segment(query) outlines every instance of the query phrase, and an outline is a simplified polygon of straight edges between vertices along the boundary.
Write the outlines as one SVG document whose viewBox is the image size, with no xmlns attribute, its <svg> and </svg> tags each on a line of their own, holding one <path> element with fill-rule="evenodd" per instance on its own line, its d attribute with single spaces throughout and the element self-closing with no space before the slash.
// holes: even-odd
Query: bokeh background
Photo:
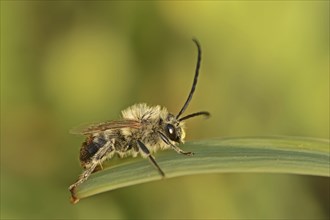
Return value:
<svg viewBox="0 0 330 220">
<path fill-rule="evenodd" d="M 129 187 L 105 193 L 83 200 L 76 205 L 71 205 L 67 188 L 81 172 L 78 160 L 78 153 L 83 137 L 70 135 L 68 131 L 77 124 L 115 119 L 119 117 L 121 110 L 134 103 L 143 102 L 165 106 L 172 112 L 178 113 L 190 89 L 196 61 L 196 49 L 190 38 L 197 37 L 202 45 L 203 56 L 200 80 L 194 97 L 186 113 L 207 109 L 213 114 L 209 120 L 197 119 L 188 121 L 187 140 L 204 139 L 215 137 L 281 135 L 305 136 L 329 139 L 329 1 L 258 1 L 162 2 L 103 1 L 1 1 L 1 219 L 31 219 L 135 218 L 188 218 L 243 219 L 248 218 L 271 219 L 329 219 L 329 178 L 272 174 L 220 174 L 191 176 L 160 181 Z"/>
</svg>

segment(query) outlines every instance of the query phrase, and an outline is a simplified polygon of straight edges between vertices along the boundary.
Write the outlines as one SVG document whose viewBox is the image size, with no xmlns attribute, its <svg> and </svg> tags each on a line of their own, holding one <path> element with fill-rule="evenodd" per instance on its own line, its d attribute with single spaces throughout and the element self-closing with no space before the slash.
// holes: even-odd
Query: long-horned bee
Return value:
<svg viewBox="0 0 330 220">
<path fill-rule="evenodd" d="M 144 103 L 140 104 L 136 104 L 122 111 L 122 119 L 96 124 L 92 124 L 72 130 L 72 133 L 86 135 L 86 140 L 84 141 L 80 150 L 80 162 L 84 170 L 76 182 L 69 187 L 71 194 L 71 201 L 76 204 L 79 200 L 75 195 L 75 191 L 76 187 L 88 179 L 92 173 L 102 169 L 102 163 L 106 160 L 118 155 L 120 158 L 130 156 L 135 157 L 140 154 L 143 158 L 148 158 L 151 163 L 163 178 L 165 174 L 157 163 L 153 155 L 158 149 L 163 150 L 171 148 L 180 154 L 187 155 L 193 155 L 193 153 L 184 151 L 177 146 L 184 142 L 185 134 L 184 125 L 184 121 L 193 117 L 202 115 L 209 116 L 209 112 L 205 111 L 196 112 L 182 117 L 180 116 L 184 113 L 190 102 L 194 93 L 198 79 L 201 62 L 201 47 L 197 40 L 193 38 L 193 42 L 196 44 L 198 51 L 197 61 L 194 78 L 191 90 L 185 103 L 177 115 L 169 113 L 166 108 L 159 106 L 149 106 Z"/>
</svg>

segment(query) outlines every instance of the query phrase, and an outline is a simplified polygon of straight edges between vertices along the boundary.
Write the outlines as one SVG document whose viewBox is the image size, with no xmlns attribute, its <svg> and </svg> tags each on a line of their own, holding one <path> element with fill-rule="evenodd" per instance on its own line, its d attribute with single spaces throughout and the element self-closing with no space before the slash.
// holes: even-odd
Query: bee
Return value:
<svg viewBox="0 0 330 220">
<path fill-rule="evenodd" d="M 102 169 L 102 163 L 106 160 L 112 158 L 116 155 L 121 158 L 129 156 L 135 157 L 140 154 L 143 158 L 148 158 L 151 163 L 162 177 L 165 177 L 165 173 L 157 163 L 153 155 L 158 150 L 172 149 L 180 154 L 191 156 L 193 153 L 182 150 L 178 145 L 184 143 L 185 135 L 184 121 L 190 118 L 203 115 L 208 117 L 210 113 L 206 111 L 200 111 L 181 117 L 188 106 L 194 94 L 198 79 L 201 62 L 201 47 L 197 39 L 192 40 L 196 44 L 198 53 L 194 78 L 191 90 L 185 103 L 177 115 L 169 113 L 166 108 L 159 106 L 149 106 L 144 103 L 136 104 L 122 111 L 122 119 L 96 124 L 92 124 L 74 129 L 70 133 L 85 135 L 86 138 L 81 147 L 80 152 L 80 163 L 84 170 L 76 182 L 69 187 L 71 194 L 71 201 L 76 204 L 79 200 L 75 195 L 75 188 L 87 180 L 91 174 Z"/>
</svg>

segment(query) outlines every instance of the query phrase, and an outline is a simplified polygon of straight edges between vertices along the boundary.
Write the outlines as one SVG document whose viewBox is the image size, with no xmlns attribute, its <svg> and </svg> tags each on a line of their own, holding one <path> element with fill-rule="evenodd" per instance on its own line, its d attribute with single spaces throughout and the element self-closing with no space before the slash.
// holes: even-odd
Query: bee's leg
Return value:
<svg viewBox="0 0 330 220">
<path fill-rule="evenodd" d="M 69 189 L 71 193 L 71 202 L 75 204 L 76 203 L 80 200 L 76 197 L 75 192 L 76 187 L 78 186 L 87 180 L 90 175 L 92 174 L 96 167 L 100 165 L 101 160 L 109 150 L 109 149 L 113 148 L 113 142 L 115 141 L 108 141 L 103 147 L 98 150 L 92 158 L 90 167 L 86 168 L 82 174 L 81 174 L 76 182 L 69 187 Z"/>
<path fill-rule="evenodd" d="M 103 170 L 103 166 L 101 161 L 99 161 L 99 166 L 100 170 Z"/>
<path fill-rule="evenodd" d="M 190 156 L 194 155 L 194 153 L 192 152 L 188 152 L 184 151 L 180 148 L 177 146 L 176 146 L 170 142 L 170 141 L 163 133 L 159 132 L 158 132 L 160 136 L 160 137 L 164 142 L 172 147 L 172 149 L 174 149 L 177 153 Z"/>
<path fill-rule="evenodd" d="M 92 173 L 95 173 L 101 170 L 103 170 L 102 162 L 100 160 L 99 163 L 95 168 Z"/>
<path fill-rule="evenodd" d="M 85 182 L 94 170 L 98 163 L 92 163 L 92 165 L 88 168 L 81 174 L 76 182 L 69 187 L 69 189 L 71 193 L 71 201 L 74 205 L 75 204 L 80 200 L 76 197 L 75 191 L 76 187 Z"/>
<path fill-rule="evenodd" d="M 150 161 L 158 171 L 161 176 L 164 177 L 165 177 L 165 174 L 161 169 L 148 149 L 141 141 L 137 140 L 137 144 L 138 146 L 144 154 L 148 157 Z"/>
</svg>

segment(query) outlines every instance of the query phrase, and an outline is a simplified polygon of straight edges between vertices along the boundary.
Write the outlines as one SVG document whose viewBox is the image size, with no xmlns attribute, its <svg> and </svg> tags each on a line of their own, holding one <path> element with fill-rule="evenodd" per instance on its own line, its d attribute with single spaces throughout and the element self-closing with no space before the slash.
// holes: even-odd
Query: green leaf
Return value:
<svg viewBox="0 0 330 220">
<path fill-rule="evenodd" d="M 183 150 L 195 152 L 195 156 L 190 156 L 180 155 L 175 152 L 170 150 L 159 152 L 155 155 L 157 161 L 159 165 L 165 173 L 167 178 L 196 174 L 215 173 L 236 173 L 241 172 L 278 173 L 324 176 L 330 177 L 329 160 L 329 140 L 312 138 L 288 137 L 249 137 L 245 138 L 227 138 L 203 140 L 190 142 L 180 146 Z M 82 199 L 100 193 L 115 189 L 133 185 L 162 179 L 156 169 L 150 164 L 148 160 L 139 157 L 126 159 L 121 163 L 113 165 L 101 171 L 92 174 L 88 180 L 76 188 L 76 199 Z"/>
</svg>

